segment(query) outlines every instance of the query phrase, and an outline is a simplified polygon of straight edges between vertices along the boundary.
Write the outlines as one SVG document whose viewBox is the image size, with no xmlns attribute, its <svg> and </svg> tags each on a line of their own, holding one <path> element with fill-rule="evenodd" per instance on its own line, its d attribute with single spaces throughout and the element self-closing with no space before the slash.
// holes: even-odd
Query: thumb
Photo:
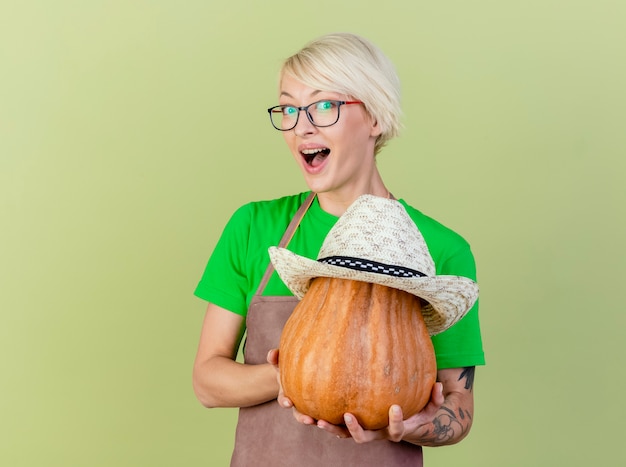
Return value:
<svg viewBox="0 0 626 467">
<path fill-rule="evenodd" d="M 433 386 L 433 388 L 431 394 L 431 401 L 434 405 L 438 407 L 444 404 L 445 398 L 443 394 L 443 383 L 439 382 L 436 382 Z"/>
</svg>

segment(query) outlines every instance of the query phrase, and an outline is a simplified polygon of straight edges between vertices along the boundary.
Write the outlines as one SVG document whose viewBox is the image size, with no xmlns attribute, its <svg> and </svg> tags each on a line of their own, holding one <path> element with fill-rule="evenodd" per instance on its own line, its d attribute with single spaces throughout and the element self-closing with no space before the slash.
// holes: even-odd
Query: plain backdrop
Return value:
<svg viewBox="0 0 626 467">
<path fill-rule="evenodd" d="M 191 294 L 227 219 L 238 206 L 252 200 L 274 198 L 307 189 L 278 132 L 272 129 L 265 109 L 277 103 L 277 72 L 281 61 L 315 36 L 345 30 L 364 35 L 380 46 L 395 63 L 402 82 L 404 132 L 379 155 L 379 165 L 391 192 L 464 235 L 471 244 L 479 267 L 482 326 L 487 365 L 477 370 L 475 424 L 469 437 L 457 446 L 424 450 L 427 467 L 462 465 L 466 467 L 622 465 L 626 460 L 623 448 L 624 335 L 626 112 L 625 3 L 619 0 L 439 1 L 292 1 L 26 0 L 18 2 L 0 1 L 0 464 L 4 466 L 227 466 L 234 437 L 236 409 L 203 409 L 192 394 L 191 371 L 205 305 Z"/>
</svg>

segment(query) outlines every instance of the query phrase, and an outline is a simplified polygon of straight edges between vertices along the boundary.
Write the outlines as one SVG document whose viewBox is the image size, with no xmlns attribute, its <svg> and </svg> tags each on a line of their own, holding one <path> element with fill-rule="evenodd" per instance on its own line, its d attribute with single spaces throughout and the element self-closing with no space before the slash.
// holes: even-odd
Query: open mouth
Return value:
<svg viewBox="0 0 626 467">
<path fill-rule="evenodd" d="M 301 154 L 305 161 L 307 165 L 312 167 L 316 167 L 323 163 L 324 160 L 328 157 L 331 152 L 329 148 L 316 148 L 314 149 L 306 149 L 301 151 Z"/>
</svg>

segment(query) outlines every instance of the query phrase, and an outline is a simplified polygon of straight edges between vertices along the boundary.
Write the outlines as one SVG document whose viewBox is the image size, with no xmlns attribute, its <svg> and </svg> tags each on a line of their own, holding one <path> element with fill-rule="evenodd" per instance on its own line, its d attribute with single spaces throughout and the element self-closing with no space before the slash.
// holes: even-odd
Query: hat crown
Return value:
<svg viewBox="0 0 626 467">
<path fill-rule="evenodd" d="M 435 265 L 424 239 L 402 204 L 397 201 L 370 195 L 362 195 L 353 203 L 339 219 L 325 239 L 319 252 L 318 259 L 336 256 L 341 256 L 367 260 L 394 266 L 398 266 L 418 271 L 427 276 L 436 276 Z"/>
</svg>

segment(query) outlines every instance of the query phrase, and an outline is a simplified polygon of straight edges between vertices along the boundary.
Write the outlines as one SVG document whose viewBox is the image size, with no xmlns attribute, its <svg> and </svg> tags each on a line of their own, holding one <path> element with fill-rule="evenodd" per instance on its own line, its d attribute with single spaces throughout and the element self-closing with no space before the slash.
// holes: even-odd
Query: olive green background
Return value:
<svg viewBox="0 0 626 467">
<path fill-rule="evenodd" d="M 488 365 L 477 370 L 475 425 L 468 439 L 456 446 L 425 451 L 426 466 L 622 465 L 626 460 L 622 442 L 624 415 L 624 279 L 626 115 L 625 4 L 621 0 L 438 1 L 183 1 L 0 1 L 0 465 L 12 466 L 226 466 L 232 448 L 236 409 L 206 410 L 196 401 L 191 388 L 191 369 L 205 305 L 191 294 L 223 226 L 234 209 L 248 200 L 271 198 L 306 189 L 279 133 L 271 129 L 265 109 L 276 103 L 276 76 L 280 61 L 316 35 L 341 30 L 363 34 L 379 45 L 396 64 L 403 84 L 404 133 L 379 155 L 381 171 L 392 192 L 463 234 L 473 245 L 479 268 L 482 325 Z"/>
</svg>

